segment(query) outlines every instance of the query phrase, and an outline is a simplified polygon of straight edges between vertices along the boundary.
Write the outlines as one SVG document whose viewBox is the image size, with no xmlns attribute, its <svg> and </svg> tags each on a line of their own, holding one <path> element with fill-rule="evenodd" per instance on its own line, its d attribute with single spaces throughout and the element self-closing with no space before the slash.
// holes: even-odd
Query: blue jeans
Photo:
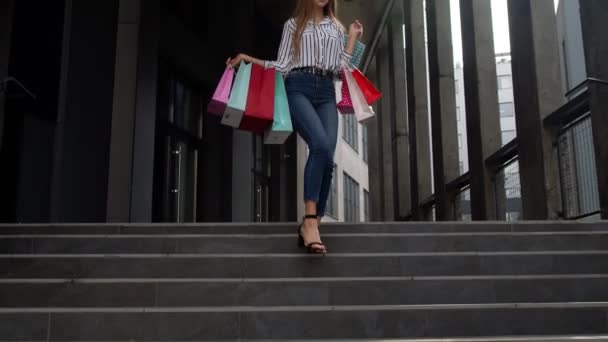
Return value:
<svg viewBox="0 0 608 342">
<path fill-rule="evenodd" d="M 294 130 L 305 140 L 309 149 L 309 154 L 304 173 L 304 201 L 317 202 L 317 216 L 324 216 L 328 197 L 331 187 L 334 168 L 334 155 L 337 141 L 338 117 L 333 79 L 301 72 L 291 72 L 286 78 L 285 82 Z"/>
</svg>

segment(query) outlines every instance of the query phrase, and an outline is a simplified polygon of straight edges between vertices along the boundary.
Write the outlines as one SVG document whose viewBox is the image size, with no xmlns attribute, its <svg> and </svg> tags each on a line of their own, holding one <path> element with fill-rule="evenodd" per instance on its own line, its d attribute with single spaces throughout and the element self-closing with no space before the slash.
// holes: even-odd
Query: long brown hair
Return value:
<svg viewBox="0 0 608 342">
<path fill-rule="evenodd" d="M 294 60 L 300 56 L 300 52 L 302 37 L 304 31 L 309 20 L 313 19 L 315 5 L 314 0 L 298 0 L 293 16 L 296 24 L 296 29 L 293 41 Z M 324 16 L 328 17 L 337 24 L 340 29 L 343 29 L 343 27 L 337 18 L 337 0 L 329 0 L 327 5 L 323 8 Z"/>
</svg>

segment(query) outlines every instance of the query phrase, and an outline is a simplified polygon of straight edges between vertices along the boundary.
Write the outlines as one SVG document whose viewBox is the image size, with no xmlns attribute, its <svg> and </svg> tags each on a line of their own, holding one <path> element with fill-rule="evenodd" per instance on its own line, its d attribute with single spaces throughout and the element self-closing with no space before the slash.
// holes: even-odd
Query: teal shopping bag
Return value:
<svg viewBox="0 0 608 342">
<path fill-rule="evenodd" d="M 353 53 L 353 57 L 351 61 L 351 64 L 358 68 L 360 67 L 360 64 L 362 60 L 362 58 L 366 49 L 366 45 L 361 42 L 357 39 L 354 49 Z M 348 42 L 348 36 L 345 36 L 344 41 L 345 47 L 347 46 Z"/>
<path fill-rule="evenodd" d="M 273 123 L 271 128 L 265 132 L 264 143 L 267 144 L 284 144 L 293 131 L 291 117 L 284 80 L 280 73 L 276 73 L 275 78 L 275 86 L 274 113 Z"/>
<path fill-rule="evenodd" d="M 246 106 L 247 102 L 252 65 L 247 63 L 242 62 L 237 73 L 227 106 L 226 110 L 222 118 L 222 124 L 236 128 L 240 126 Z"/>
</svg>

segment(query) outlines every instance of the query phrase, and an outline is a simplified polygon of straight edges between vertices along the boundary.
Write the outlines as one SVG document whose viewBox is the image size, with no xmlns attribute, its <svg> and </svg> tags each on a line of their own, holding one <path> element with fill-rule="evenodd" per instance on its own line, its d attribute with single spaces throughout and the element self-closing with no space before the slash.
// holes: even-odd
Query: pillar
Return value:
<svg viewBox="0 0 608 342">
<path fill-rule="evenodd" d="M 4 126 L 5 94 L 2 90 L 2 81 L 8 77 L 8 69 L 9 61 L 12 30 L 13 2 L 14 0 L 0 1 L 0 149 L 2 146 L 2 141 Z"/>
<path fill-rule="evenodd" d="M 508 4 L 512 57 L 514 97 L 519 149 L 519 156 L 523 217 L 527 220 L 557 219 L 561 211 L 561 193 L 559 187 L 558 162 L 557 154 L 552 143 L 552 133 L 543 127 L 542 120 L 562 105 L 560 63 L 554 6 L 553 0 L 537 0 L 533 1 L 509 0 Z"/>
<path fill-rule="evenodd" d="M 457 126 L 454 68 L 451 27 L 450 0 L 427 0 L 428 49 L 429 53 L 429 73 L 433 150 L 433 168 L 436 210 L 436 219 L 442 221 L 455 219 L 454 203 L 447 191 L 447 183 L 457 178 L 459 174 L 458 130 Z"/>
<path fill-rule="evenodd" d="M 410 139 L 411 185 L 412 219 L 417 220 L 425 219 L 419 204 L 432 195 L 430 136 L 429 128 L 427 90 L 427 60 L 426 51 L 423 0 L 404 0 L 406 53 L 407 106 L 409 114 L 408 118 Z"/>
<path fill-rule="evenodd" d="M 86 2 L 66 0 L 65 17 L 59 89 L 59 100 L 55 139 L 53 167 L 51 221 L 56 222 L 104 222 L 106 218 L 107 193 L 112 111 L 118 1 L 95 0 Z"/>
<path fill-rule="evenodd" d="M 495 188 L 492 182 L 492 174 L 485 164 L 486 159 L 501 147 L 501 136 L 498 105 L 497 79 L 493 33 L 491 2 L 486 0 L 460 0 L 462 30 L 465 98 L 467 127 L 467 136 L 471 185 L 471 207 L 473 220 L 491 220 L 496 219 Z"/>
<path fill-rule="evenodd" d="M 156 109 L 158 74 L 158 46 L 160 18 L 160 1 L 120 0 L 116 55 L 112 131 L 110 161 L 110 170 L 108 179 L 107 220 L 111 222 L 152 222 L 152 217 L 154 156 L 156 125 Z"/>
<path fill-rule="evenodd" d="M 393 111 L 393 121 L 392 125 L 393 135 L 393 145 L 394 175 L 395 219 L 400 220 L 404 219 L 411 214 L 411 195 L 410 162 L 407 102 L 407 89 L 405 63 L 405 52 L 403 40 L 403 32 L 404 14 L 402 2 L 397 2 L 394 7 L 390 18 L 389 31 L 389 37 L 391 49 L 391 75 L 393 87 L 392 96 L 394 100 Z"/>
<path fill-rule="evenodd" d="M 393 158 L 393 116 L 394 112 L 393 99 L 393 85 L 391 81 L 392 73 L 390 59 L 390 49 L 388 35 L 388 29 L 385 29 L 376 51 L 376 60 L 378 76 L 378 85 L 383 94 L 382 98 L 379 102 L 377 116 L 377 124 L 379 146 L 381 150 L 380 154 L 381 170 L 381 186 L 383 206 L 383 210 L 382 215 L 383 221 L 393 221 L 395 218 L 395 191 L 394 180 L 395 164 Z"/>
</svg>

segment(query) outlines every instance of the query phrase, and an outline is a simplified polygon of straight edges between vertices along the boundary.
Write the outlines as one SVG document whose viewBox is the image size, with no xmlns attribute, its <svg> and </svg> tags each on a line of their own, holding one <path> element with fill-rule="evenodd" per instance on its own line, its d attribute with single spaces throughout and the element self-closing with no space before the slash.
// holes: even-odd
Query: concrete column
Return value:
<svg viewBox="0 0 608 342">
<path fill-rule="evenodd" d="M 254 179 L 252 171 L 255 167 L 255 157 L 252 152 L 254 138 L 251 132 L 235 130 L 232 133 L 232 189 L 232 221 L 237 222 L 251 222 L 254 218 L 253 205 L 252 201 L 256 190 L 253 185 Z M 230 53 L 231 54 L 238 52 L 248 53 L 259 57 L 254 50 L 255 30 L 256 24 L 254 23 L 255 13 L 255 2 L 245 2 L 239 5 L 239 10 L 234 12 L 235 20 L 241 24 L 234 28 L 232 35 L 232 42 L 235 51 Z M 221 44 L 220 40 L 223 40 L 220 35 L 212 35 L 211 39 L 215 39 L 217 44 Z M 213 10 L 224 5 L 218 3 L 212 5 Z M 248 30 L 243 30 L 239 27 L 252 27 Z M 278 40 L 281 38 L 274 35 L 273 39 Z M 298 198 L 300 203 L 303 197 Z M 258 148 L 263 148 L 263 146 L 258 146 Z"/>
<path fill-rule="evenodd" d="M 415 221 L 424 219 L 423 214 L 420 208 L 420 203 L 432 195 L 430 136 L 429 128 L 427 90 L 427 60 L 426 51 L 423 0 L 404 0 L 406 47 L 406 75 L 408 92 L 407 96 L 408 104 L 410 142 L 412 217 Z"/>
<path fill-rule="evenodd" d="M 117 36 L 116 59 L 114 77 L 114 98 L 112 116 L 112 134 L 110 144 L 110 166 L 108 182 L 107 222 L 129 222 L 131 218 L 131 200 L 133 145 L 134 138 L 133 133 L 135 122 L 135 107 L 137 87 L 138 46 L 140 26 L 140 0 L 121 0 L 119 6 L 119 12 Z"/>
<path fill-rule="evenodd" d="M 459 174 L 458 130 L 457 126 L 456 109 L 454 68 L 452 42 L 450 6 L 449 0 L 427 0 L 426 6 L 427 14 L 429 62 L 429 72 L 432 130 L 433 146 L 433 166 L 436 212 L 436 219 L 442 221 L 455 219 L 454 204 L 447 191 L 447 183 L 457 178 Z"/>
<path fill-rule="evenodd" d="M 394 98 L 392 131 L 394 141 L 393 143 L 394 177 L 395 215 L 395 219 L 399 220 L 404 219 L 411 214 L 410 149 L 409 142 L 407 102 L 407 89 L 405 63 L 405 53 L 403 39 L 403 32 L 404 14 L 402 2 L 397 2 L 394 7 L 390 20 L 390 25 L 388 26 L 391 51 L 391 75 L 393 87 L 391 96 Z"/>
<path fill-rule="evenodd" d="M 85 2 L 68 0 L 65 6 L 65 12 L 58 112 L 54 148 L 51 221 L 56 222 L 104 222 L 106 218 L 107 194 L 111 130 L 117 21 L 118 15 L 118 0 L 94 0 Z"/>
<path fill-rule="evenodd" d="M 154 155 L 156 124 L 156 101 L 158 70 L 158 51 L 160 4 L 159 0 L 120 0 L 116 60 L 114 72 L 115 76 L 110 166 L 108 181 L 107 218 L 108 222 L 152 222 L 152 215 Z"/>
<path fill-rule="evenodd" d="M 519 150 L 520 175 L 522 191 L 523 215 L 525 220 L 558 218 L 561 211 L 561 193 L 559 188 L 558 159 L 552 143 L 552 133 L 543 128 L 542 120 L 562 104 L 560 62 L 554 7 L 553 0 L 538 0 L 532 1 L 508 0 L 511 43 L 514 94 Z"/>
<path fill-rule="evenodd" d="M 495 188 L 492 182 L 492 175 L 485 165 L 486 159 L 501 147 L 501 137 L 498 104 L 497 79 L 493 33 L 491 2 L 484 0 L 460 0 L 462 30 L 464 69 L 465 97 L 469 162 L 469 168 L 471 177 L 471 199 L 472 219 L 477 220 L 491 220 L 496 219 Z"/>
<path fill-rule="evenodd" d="M 381 151 L 380 158 L 382 169 L 381 175 L 383 210 L 383 221 L 393 221 L 395 218 L 395 197 L 394 174 L 393 145 L 393 102 L 391 77 L 390 58 L 387 29 L 385 29 L 378 47 L 376 51 L 376 60 L 378 75 L 378 85 L 383 94 L 382 98 L 379 102 L 377 115 L 378 129 L 378 140 Z"/>
<path fill-rule="evenodd" d="M 153 172 L 155 145 L 155 133 L 156 123 L 159 52 L 160 16 L 160 0 L 141 0 L 139 37 L 138 46 L 137 89 L 136 97 L 133 165 L 131 216 L 131 222 L 150 222 L 152 215 L 153 185 Z"/>
<path fill-rule="evenodd" d="M 0 82 L 8 76 L 8 67 L 9 63 L 12 28 L 12 21 L 14 4 L 14 0 L 7 0 L 3 1 L 0 1 Z M 3 134 L 4 129 L 5 93 L 0 90 L 0 148 L 2 148 Z"/>
<path fill-rule="evenodd" d="M 601 215 L 602 219 L 608 219 L 608 140 L 604 129 L 608 126 L 608 86 L 606 82 L 608 78 L 608 46 L 605 41 L 608 30 L 608 2 L 600 0 L 580 0 L 580 6 L 581 22 L 583 35 L 583 39 L 588 77 L 597 80 L 591 80 L 588 85 L 592 120 L 597 177 L 599 190 Z"/>
</svg>

